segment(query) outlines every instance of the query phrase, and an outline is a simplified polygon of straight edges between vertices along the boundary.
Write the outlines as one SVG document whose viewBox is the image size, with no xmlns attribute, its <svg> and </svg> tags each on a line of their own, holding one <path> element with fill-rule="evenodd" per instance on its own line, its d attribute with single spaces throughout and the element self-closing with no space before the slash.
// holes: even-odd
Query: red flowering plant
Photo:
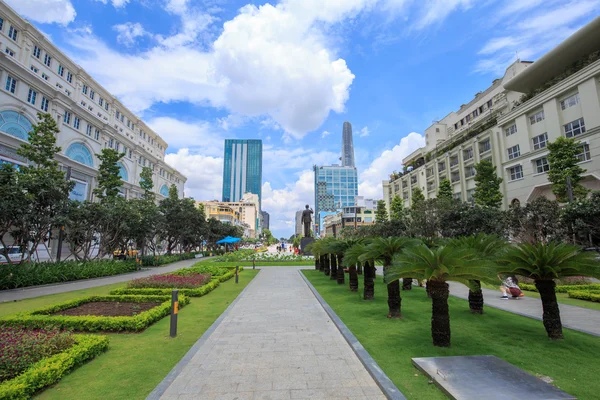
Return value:
<svg viewBox="0 0 600 400">
<path fill-rule="evenodd" d="M 128 288 L 171 288 L 190 289 L 197 288 L 211 281 L 211 274 L 196 274 L 198 273 L 182 276 L 173 274 L 153 275 L 145 278 L 135 279 L 128 284 Z"/>
<path fill-rule="evenodd" d="M 40 329 L 28 329 L 8 327 L 0 327 L 0 382 L 8 380 L 17 376 L 35 363 L 45 358 L 61 352 L 69 348 L 75 344 L 75 337 L 69 332 L 56 330 Z"/>
</svg>

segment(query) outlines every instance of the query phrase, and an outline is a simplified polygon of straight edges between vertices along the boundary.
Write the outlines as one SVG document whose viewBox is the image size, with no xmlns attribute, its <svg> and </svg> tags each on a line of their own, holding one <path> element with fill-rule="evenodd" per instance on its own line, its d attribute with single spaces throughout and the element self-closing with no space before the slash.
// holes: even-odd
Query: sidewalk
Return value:
<svg viewBox="0 0 600 400">
<path fill-rule="evenodd" d="M 232 306 L 209 336 L 201 338 L 192 351 L 150 395 L 148 400 L 225 399 L 382 399 L 386 398 L 302 278 L 297 268 L 281 267 L 269 267 L 261 270 Z"/>
<path fill-rule="evenodd" d="M 119 283 L 152 275 L 171 272 L 178 269 L 189 267 L 200 261 L 210 259 L 210 257 L 194 259 L 180 261 L 163 266 L 144 269 L 140 271 L 118 275 L 91 279 L 39 286 L 35 286 L 19 289 L 4 290 L 0 292 L 0 303 L 20 300 L 42 296 L 79 290 Z"/>
</svg>

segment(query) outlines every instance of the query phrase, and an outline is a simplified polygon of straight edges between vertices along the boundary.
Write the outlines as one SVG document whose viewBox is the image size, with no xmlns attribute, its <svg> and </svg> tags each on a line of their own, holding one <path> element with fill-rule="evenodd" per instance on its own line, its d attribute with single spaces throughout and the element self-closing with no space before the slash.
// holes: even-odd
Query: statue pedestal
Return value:
<svg viewBox="0 0 600 400">
<path fill-rule="evenodd" d="M 309 251 L 305 251 L 306 246 L 315 241 L 315 239 L 311 237 L 303 237 L 305 238 L 301 238 L 300 247 L 301 252 L 305 255 L 311 255 L 313 254 Z"/>
</svg>

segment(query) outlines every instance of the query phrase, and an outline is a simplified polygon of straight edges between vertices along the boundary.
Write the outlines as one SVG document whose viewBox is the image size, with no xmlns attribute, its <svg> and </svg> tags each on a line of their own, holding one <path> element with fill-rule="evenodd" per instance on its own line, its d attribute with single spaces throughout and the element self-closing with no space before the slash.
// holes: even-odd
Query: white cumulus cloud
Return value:
<svg viewBox="0 0 600 400">
<path fill-rule="evenodd" d="M 359 137 L 366 137 L 370 135 L 370 131 L 368 127 L 366 126 L 359 131 Z"/>
<path fill-rule="evenodd" d="M 145 30 L 140 23 L 127 22 L 123 24 L 114 25 L 113 28 L 118 34 L 117 39 L 118 42 L 127 46 L 131 46 L 134 45 L 137 38 L 149 35 L 151 36 L 151 34 Z"/>
<path fill-rule="evenodd" d="M 179 171 L 187 177 L 185 185 L 185 196 L 192 197 L 197 200 L 221 200 L 222 190 L 223 157 L 213 157 L 200 154 L 192 154 L 188 148 L 184 148 L 175 153 L 165 155 L 165 162 Z"/>
<path fill-rule="evenodd" d="M 76 16 L 76 12 L 70 0 L 6 0 L 7 4 L 15 9 L 21 15 L 34 21 L 42 23 L 57 23 L 62 25 L 66 25 L 73 21 Z"/>
</svg>

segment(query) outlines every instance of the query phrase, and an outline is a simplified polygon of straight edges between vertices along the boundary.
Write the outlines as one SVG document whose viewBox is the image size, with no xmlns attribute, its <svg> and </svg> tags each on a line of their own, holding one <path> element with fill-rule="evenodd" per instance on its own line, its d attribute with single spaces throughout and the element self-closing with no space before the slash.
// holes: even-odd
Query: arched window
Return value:
<svg viewBox="0 0 600 400">
<path fill-rule="evenodd" d="M 82 164 L 92 167 L 94 166 L 92 153 L 90 151 L 83 143 L 72 143 L 68 148 L 65 153 L 67 157 Z"/>
<path fill-rule="evenodd" d="M 28 118 L 21 114 L 14 111 L 7 111 L 9 110 L 0 112 L 0 131 L 8 134 L 23 140 L 28 141 L 28 133 L 33 130 L 32 124 Z"/>
<path fill-rule="evenodd" d="M 127 182 L 128 180 L 128 173 L 125 167 L 122 162 L 118 162 L 117 164 L 119 167 L 120 168 L 119 175 L 123 181 Z"/>
<path fill-rule="evenodd" d="M 167 185 L 165 184 L 163 184 L 160 189 L 160 194 L 166 197 L 170 196 L 169 195 L 169 189 Z"/>
</svg>

